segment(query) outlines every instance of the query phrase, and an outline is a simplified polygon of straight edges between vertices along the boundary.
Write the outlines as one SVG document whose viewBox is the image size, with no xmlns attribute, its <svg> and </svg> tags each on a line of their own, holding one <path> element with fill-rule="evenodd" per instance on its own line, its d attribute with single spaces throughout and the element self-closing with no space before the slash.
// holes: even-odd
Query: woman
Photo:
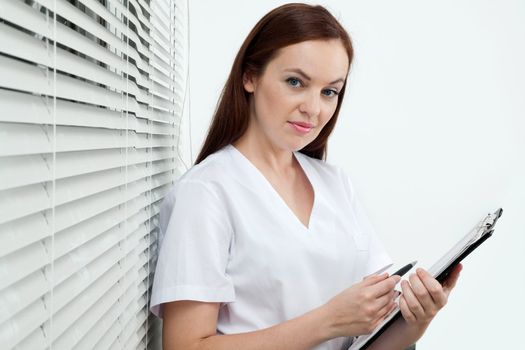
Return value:
<svg viewBox="0 0 525 350">
<path fill-rule="evenodd" d="M 299 4 L 290 4 L 276 8 L 259 21 L 240 48 L 217 108 L 209 133 L 195 165 L 179 180 L 166 198 L 161 211 L 161 231 L 165 234 L 159 254 L 151 302 L 152 311 L 163 318 L 163 341 L 165 349 L 339 349 L 349 344 L 350 337 L 371 332 L 395 307 L 397 277 L 378 273 L 390 266 L 390 259 L 374 234 L 356 199 L 350 181 L 341 170 L 324 162 L 327 139 L 335 125 L 343 98 L 353 50 L 348 34 L 324 7 Z M 403 349 L 419 339 L 436 313 L 445 303 L 459 273 L 458 268 L 443 287 L 422 269 L 401 284 L 403 295 L 398 299 L 403 316 L 373 344 L 373 349 Z"/>
</svg>

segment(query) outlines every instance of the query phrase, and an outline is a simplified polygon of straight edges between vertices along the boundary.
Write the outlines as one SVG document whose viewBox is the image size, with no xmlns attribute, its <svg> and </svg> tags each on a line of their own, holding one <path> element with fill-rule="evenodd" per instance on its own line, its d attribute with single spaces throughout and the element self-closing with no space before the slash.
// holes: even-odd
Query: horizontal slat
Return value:
<svg viewBox="0 0 525 350">
<path fill-rule="evenodd" d="M 163 173 L 157 174 L 153 176 L 151 180 L 152 184 L 151 188 L 156 188 L 161 187 L 167 184 L 170 184 L 174 179 L 173 174 L 170 172 L 165 172 Z"/>
<path fill-rule="evenodd" d="M 150 348 L 151 334 L 161 326 L 149 313 L 148 302 L 153 275 L 151 269 L 156 262 L 159 212 L 162 199 L 183 170 L 177 151 L 187 78 L 186 34 L 178 28 L 183 22 L 181 9 L 170 0 L 143 0 L 113 1 L 81 0 L 74 2 L 64 0 L 0 1 L 0 129 L 0 284 L 0 313 L 0 347 L 27 349 L 77 349 Z M 42 3 L 71 24 L 53 23 L 54 16 L 38 5 Z M 131 46 L 123 41 L 124 36 L 128 36 Z M 127 54 L 134 62 L 122 59 Z"/>
<path fill-rule="evenodd" d="M 135 134 L 134 146 L 138 148 L 153 147 L 169 147 L 175 145 L 175 137 L 173 136 L 152 134 L 148 139 L 148 135 L 142 134 Z"/>
<path fill-rule="evenodd" d="M 88 350 L 92 349 L 107 350 L 111 349 L 112 344 L 118 336 L 120 330 L 117 326 L 119 317 L 124 308 L 120 303 L 116 303 L 109 308 L 109 309 L 84 337 L 77 344 L 75 348 L 79 350 Z"/>
<path fill-rule="evenodd" d="M 135 78 L 138 84 L 149 89 L 151 84 L 150 80 L 141 74 L 135 65 L 126 63 L 122 58 L 72 29 L 60 23 L 56 23 L 56 39 L 58 43 L 73 49 L 108 65 L 118 72 L 122 71 Z M 48 26 L 46 15 L 41 13 L 19 1 L 5 1 L 0 3 L 0 12 L 3 18 L 28 30 L 48 38 L 54 40 L 52 26 Z M 5 51 L 2 40 L 0 42 L 0 51 Z"/>
<path fill-rule="evenodd" d="M 136 330 L 136 335 L 139 340 L 140 338 L 140 340 L 135 346 L 136 349 L 146 349 L 145 342 L 146 335 L 147 333 L 146 324 L 145 322 L 139 325 L 141 326 Z M 147 312 L 143 310 L 141 310 L 138 314 L 137 319 L 147 320 Z"/>
<path fill-rule="evenodd" d="M 95 19 L 88 16 L 82 11 L 68 2 L 66 1 L 40 0 L 36 0 L 50 10 L 55 10 L 57 14 L 65 18 L 70 22 L 73 23 L 87 32 L 92 35 L 107 43 L 107 44 L 121 52 L 126 52 L 126 54 L 134 59 L 139 69 L 146 71 L 148 70 L 148 63 L 142 60 L 137 50 L 131 46 L 126 46 L 126 43 L 124 42 L 107 29 L 99 24 Z M 138 42 L 138 47 L 142 49 L 142 45 Z M 143 52 L 143 54 L 148 55 L 148 51 Z"/>
<path fill-rule="evenodd" d="M 37 270 L 17 283 L 0 291 L 0 320 L 0 329 L 6 326 L 5 322 L 12 318 L 21 311 L 27 308 L 24 312 L 29 314 L 24 317 L 32 315 L 44 318 L 50 315 L 44 304 L 42 296 L 50 290 L 51 284 L 46 278 L 42 270 Z M 1 339 L 5 339 L 0 336 L 0 342 L 3 343 Z M 2 333 L 6 330 L 2 330 L 0 333 Z"/>
<path fill-rule="evenodd" d="M 97 279 L 114 265 L 120 265 L 120 270 L 136 265 L 130 261 L 129 256 L 133 249 L 133 244 L 139 232 L 143 231 L 143 227 L 128 226 L 126 227 L 116 227 L 107 231 L 99 239 L 88 242 L 85 248 L 81 247 L 66 255 L 57 260 L 55 267 L 55 291 L 56 296 L 61 298 L 54 305 L 56 310 L 60 310 L 70 302 L 76 299 L 76 295 L 80 293 L 91 285 L 98 283 Z M 90 252 L 87 247 L 98 247 L 100 251 Z M 132 262 L 136 258 L 132 255 Z M 104 242 L 109 248 L 104 246 Z"/>
<path fill-rule="evenodd" d="M 82 246 L 83 244 L 87 244 L 93 240 L 101 240 L 104 235 L 111 230 L 119 230 L 123 228 L 117 225 L 123 226 L 126 221 L 128 222 L 127 227 L 139 226 L 149 219 L 149 213 L 141 207 L 129 208 L 125 212 L 124 206 L 120 206 L 104 213 L 73 227 L 56 234 L 55 243 L 55 257 L 59 258 Z M 91 229 L 94 231 L 89 231 Z"/>
<path fill-rule="evenodd" d="M 82 291 L 81 297 L 75 299 L 65 307 L 57 313 L 53 321 L 55 332 L 53 335 L 57 337 L 53 344 L 59 349 L 72 349 L 81 338 L 76 335 L 80 334 L 84 335 L 93 327 L 109 308 L 111 304 L 107 304 L 106 299 L 110 299 L 113 303 L 118 302 L 112 296 L 111 298 L 100 292 L 107 292 L 97 283 Z M 129 297 L 135 293 L 135 274 L 133 273 L 135 260 L 133 254 L 129 254 L 121 261 L 125 273 L 121 278 L 118 284 L 118 290 L 114 292 L 117 297 L 125 302 Z M 108 279 L 106 286 L 111 281 L 115 287 L 115 280 Z M 125 292 L 121 293 L 124 288 Z"/>
<path fill-rule="evenodd" d="M 50 236 L 52 234 L 50 221 L 45 216 L 46 212 L 36 212 L 38 213 L 5 223 L 0 225 L 0 258 L 12 253 L 21 248 L 29 245 L 41 240 L 46 237 Z"/>
<path fill-rule="evenodd" d="M 173 93 L 172 89 L 170 89 L 154 81 L 153 83 L 152 90 L 150 90 L 151 93 L 158 96 L 168 99 L 173 98 Z"/>
<path fill-rule="evenodd" d="M 148 48 L 140 41 L 140 38 L 146 42 L 150 42 L 151 38 L 142 28 L 138 20 L 118 1 L 113 1 L 112 4 L 119 12 L 123 14 L 134 24 L 138 31 L 138 34 L 133 31 L 129 31 L 119 18 L 115 17 L 111 12 L 100 3 L 94 0 L 82 0 L 84 5 L 106 21 L 109 24 L 120 33 L 128 33 L 130 37 L 137 45 L 142 46 L 141 52 L 144 53 L 148 52 Z"/>
<path fill-rule="evenodd" d="M 8 90 L 0 89 L 0 107 L 5 113 L 0 114 L 0 121 L 18 123 L 53 124 L 53 114 L 55 114 L 55 121 L 57 125 L 96 127 L 115 129 L 126 129 L 126 117 L 120 112 L 104 108 L 62 100 L 56 100 L 56 109 L 53 109 L 53 99 L 42 96 Z M 135 117 L 130 114 L 127 121 L 129 129 L 133 129 Z"/>
<path fill-rule="evenodd" d="M 89 174 L 72 177 L 56 181 L 55 200 L 56 205 L 61 205 L 105 191 L 114 188 L 145 178 L 149 176 L 149 169 L 144 165 L 135 165 L 124 168 L 117 168 Z"/>
<path fill-rule="evenodd" d="M 174 109 L 174 104 L 171 99 L 167 100 L 163 98 L 159 98 L 158 96 L 153 95 L 150 104 L 153 107 L 159 109 L 164 110 L 168 112 Z"/>
<path fill-rule="evenodd" d="M 148 135 L 129 132 L 126 139 L 126 133 L 118 130 L 105 129 L 99 128 L 89 128 L 62 126 L 56 126 L 56 152 L 63 152 L 133 147 L 141 148 L 150 147 L 174 147 L 177 143 L 177 135 L 159 135 L 153 134 L 148 140 Z M 29 154 L 52 153 L 52 148 L 53 128 L 31 124 L 0 123 L 0 136 L 4 142 L 0 143 L 0 156 L 29 155 Z"/>
<path fill-rule="evenodd" d="M 7 54 L 51 68 L 55 67 L 59 71 L 68 73 L 91 81 L 97 83 L 105 85 L 113 90 L 124 91 L 137 97 L 137 100 L 146 103 L 149 99 L 147 92 L 142 91 L 133 81 L 126 81 L 121 75 L 106 69 L 97 64 L 65 50 L 59 47 L 56 48 L 56 55 L 52 55 L 54 48 L 52 45 L 46 45 L 46 42 L 33 35 L 27 34 L 5 24 L 0 23 L 0 42 L 2 42 L 1 51 Z"/>
<path fill-rule="evenodd" d="M 176 117 L 175 113 L 161 111 L 157 110 L 151 110 L 149 119 L 152 120 L 158 121 L 160 122 L 173 123 L 177 125 L 180 123 L 180 119 Z"/>
<path fill-rule="evenodd" d="M 41 299 L 38 299 L 28 307 L 16 315 L 16 317 L 11 319 L 0 325 L 0 340 L 3 348 L 8 349 L 12 349 L 16 345 L 21 349 L 38 349 L 43 347 L 49 343 L 45 336 L 44 330 L 39 327 L 41 325 L 50 317 L 50 311 L 46 309 L 46 307 Z M 29 335 L 35 339 L 35 344 L 39 344 L 36 346 L 29 346 L 28 344 L 24 344 L 23 339 Z"/>
<path fill-rule="evenodd" d="M 152 134 L 163 135 L 168 135 L 172 136 L 179 135 L 178 124 L 173 123 L 173 124 L 162 122 L 154 121 L 150 121 L 150 131 L 148 131 Z"/>
<path fill-rule="evenodd" d="M 111 349 L 110 346 L 120 333 L 118 318 L 125 311 L 125 299 L 121 302 L 117 302 L 110 306 L 108 310 L 82 338 L 75 346 L 75 349 L 79 350 L 100 349 L 100 350 L 107 349 Z M 131 295 L 127 297 L 131 300 Z"/>
<path fill-rule="evenodd" d="M 140 2 L 144 5 L 142 7 L 134 0 L 130 0 L 129 3 L 131 7 L 132 5 L 135 9 L 136 17 L 142 24 L 144 26 L 150 29 L 151 29 L 151 25 L 149 20 L 147 19 L 151 13 L 148 6 L 142 2 Z M 146 14 L 142 13 L 144 8 L 146 10 Z"/>
<path fill-rule="evenodd" d="M 35 124 L 53 124 L 53 97 L 48 97 L 35 95 L 0 89 L 0 107 L 3 113 L 0 113 L 0 122 L 34 123 Z M 0 130 L 2 130 L 2 126 L 0 126 Z"/>
<path fill-rule="evenodd" d="M 174 85 L 172 80 L 168 77 L 170 76 L 156 69 L 154 69 L 150 71 L 150 77 L 152 80 L 154 82 L 165 87 L 167 89 L 173 90 L 173 85 Z"/>
<path fill-rule="evenodd" d="M 152 121 L 145 119 L 140 118 L 136 118 L 136 124 L 133 129 L 135 131 L 138 133 L 145 133 L 161 135 L 174 135 L 178 132 L 176 127 L 172 124 L 161 122 Z"/>
<path fill-rule="evenodd" d="M 52 148 L 51 142 L 46 135 L 52 132 L 51 128 L 45 126 L 25 125 L 1 123 L 0 126 L 0 136 L 3 141 L 0 145 L 0 156 L 18 155 L 28 153 L 52 153 Z M 29 139 L 37 145 L 29 144 Z M 36 152 L 37 148 L 41 151 Z"/>
<path fill-rule="evenodd" d="M 170 63 L 170 59 L 171 55 L 169 51 L 169 46 L 165 46 L 161 45 L 157 42 L 154 41 L 152 44 L 152 48 L 151 51 L 158 56 L 161 57 L 161 56 L 167 58 L 166 61 Z"/>
<path fill-rule="evenodd" d="M 132 245 L 127 244 L 127 249 L 123 250 L 117 245 L 108 250 L 81 271 L 70 278 L 63 284 L 54 288 L 54 314 L 53 321 L 54 325 L 53 338 L 57 337 L 76 319 L 96 301 L 106 290 L 115 285 L 114 281 L 119 278 L 129 278 L 129 270 L 135 266 Z M 26 312 L 26 310 L 8 321 L 11 325 L 10 329 L 20 330 L 10 337 L 12 342 L 18 342 L 40 326 L 49 315 L 48 311 L 36 313 L 34 307 L 30 309 L 34 313 L 27 317 L 22 317 Z M 63 277 L 64 267 L 66 263 L 78 265 L 78 261 L 68 256 L 67 260 L 59 259 L 55 265 L 55 279 Z M 120 267 L 112 269 L 117 271 L 118 275 L 114 275 L 105 283 L 97 280 L 100 275 L 108 270 L 109 266 L 120 266 Z M 134 231 L 130 236 L 137 237 L 139 231 Z M 116 264 L 120 260 L 122 264 Z"/>
<path fill-rule="evenodd" d="M 89 310 L 102 310 L 110 308 L 113 303 L 118 303 L 119 296 L 122 296 L 122 287 L 114 281 L 120 278 L 124 284 L 131 285 L 132 277 L 126 278 L 126 271 L 116 267 L 114 270 L 108 272 L 105 278 L 112 282 L 101 281 L 100 288 L 91 288 L 84 291 L 82 295 L 78 298 L 80 303 L 84 302 L 100 293 L 105 292 Z M 66 309 L 55 314 L 53 320 L 53 325 L 54 331 L 52 334 L 55 340 L 58 335 L 56 326 L 57 322 L 60 327 L 63 324 L 64 316 L 74 317 L 79 316 L 74 308 Z M 33 332 L 21 342 L 20 347 L 26 349 L 45 349 L 47 344 L 38 342 L 38 332 Z M 61 347 L 60 339 L 53 342 L 53 346 L 59 349 L 73 348 L 71 347 Z M 72 332 L 69 336 L 77 340 L 79 339 L 79 333 Z M 49 327 L 49 320 L 44 324 L 44 328 Z M 107 286 L 102 285 L 106 282 Z M 47 343 L 50 339 L 46 339 Z"/>
<path fill-rule="evenodd" d="M 172 183 L 173 185 L 173 179 L 172 181 L 158 187 L 151 191 L 151 203 L 155 202 L 156 201 L 161 201 L 171 188 Z"/>
<path fill-rule="evenodd" d="M 14 253 L 0 258 L 0 290 L 1 290 L 24 278 L 30 274 L 43 267 L 51 262 L 51 248 L 50 246 L 46 248 L 40 241 Z"/>
<path fill-rule="evenodd" d="M 170 24 L 170 11 L 162 11 L 160 8 L 156 7 L 158 8 L 154 8 L 153 14 L 152 12 L 154 22 L 158 24 L 153 28 L 154 30 L 160 28 L 162 28 L 165 33 L 169 33 Z M 169 34 L 167 35 L 169 38 Z"/>
<path fill-rule="evenodd" d="M 123 189 L 112 189 L 66 205 L 60 206 L 55 209 L 55 227 L 58 232 L 100 214 L 116 206 L 123 204 L 127 201 L 136 200 L 143 203 L 142 207 L 147 206 L 147 198 L 140 195 L 149 188 L 146 181 L 142 180 L 127 186 L 128 191 L 124 194 Z"/>
<path fill-rule="evenodd" d="M 45 14 L 39 13 L 38 9 L 32 7 L 20 1 L 2 1 L 0 4 L 0 13 L 2 18 L 19 26 L 25 28 L 45 37 L 52 38 L 52 34 L 53 30 L 52 26 L 47 26 L 46 23 Z M 32 27 L 34 29 L 28 29 Z"/>
<path fill-rule="evenodd" d="M 154 44 L 155 46 L 152 52 L 155 57 L 155 60 L 160 60 L 166 65 L 169 67 L 172 67 L 172 58 L 169 54 L 165 53 L 166 52 L 157 48 L 161 46 L 156 40 Z"/>
<path fill-rule="evenodd" d="M 175 7 L 173 8 L 170 7 L 170 2 L 169 2 L 165 0 L 157 0 L 150 3 L 152 13 L 155 14 L 158 12 L 165 13 L 168 17 L 174 13 Z M 175 5 L 178 6 L 178 5 L 179 4 Z"/>
<path fill-rule="evenodd" d="M 171 148 L 167 147 L 165 148 L 141 149 L 129 148 L 121 150 L 119 149 L 112 149 L 88 151 L 70 152 L 62 152 L 57 154 L 57 178 L 62 178 L 94 172 L 127 165 L 133 165 L 153 161 L 172 159 L 177 155 Z"/>
<path fill-rule="evenodd" d="M 85 275 L 88 279 L 90 272 L 89 265 L 96 262 L 97 259 L 105 259 L 101 256 L 107 252 L 115 258 L 115 262 L 123 257 L 121 249 L 118 244 L 123 237 L 124 233 L 124 227 L 117 226 L 105 232 L 95 239 L 88 242 L 67 254 L 62 256 L 55 261 L 55 269 L 56 283 L 60 284 L 77 274 Z M 59 310 L 63 302 L 62 299 L 55 309 Z M 60 286 L 54 288 L 60 290 Z M 110 249 L 113 253 L 109 253 Z M 63 301 L 67 302 L 68 300 Z"/>
<path fill-rule="evenodd" d="M 53 187 L 49 186 L 47 189 L 41 184 L 37 184 L 28 186 L 0 191 L 0 225 L 8 222 L 28 215 L 33 214 L 51 207 L 52 203 L 51 193 Z"/>
<path fill-rule="evenodd" d="M 2 244 L 0 257 L 11 253 L 25 246 L 38 241 L 49 235 L 50 220 L 52 215 L 50 210 L 40 211 L 32 215 L 0 225 L 0 241 Z M 77 224 L 81 225 L 83 221 L 96 216 L 114 208 L 126 202 L 125 197 L 118 188 L 94 196 L 62 206 L 57 207 L 55 214 L 55 227 L 56 231 L 60 231 Z M 134 212 L 149 205 L 146 198 L 139 194 L 149 189 L 143 185 L 131 184 L 129 188 L 131 197 L 128 201 L 128 212 Z"/>
<path fill-rule="evenodd" d="M 57 259 L 95 238 L 103 240 L 105 244 L 109 244 L 107 239 L 102 238 L 109 234 L 111 228 L 119 230 L 115 226 L 133 216 L 132 221 L 136 227 L 147 219 L 148 213 L 135 205 L 135 208 L 129 207 L 126 217 L 123 207 L 118 207 L 108 211 L 98 216 L 57 234 L 54 243 L 54 257 Z M 42 292 L 42 286 L 45 281 L 44 275 L 38 270 L 9 288 L 0 291 L 0 306 L 4 300 L 10 302 L 0 308 L 5 311 L 0 314 L 0 323 L 5 321 L 4 317 L 10 317 L 41 296 Z M 90 268 L 90 277 L 95 275 L 94 268 Z M 56 279 L 54 283 L 60 282 L 60 279 Z M 117 236 L 124 235 L 117 232 Z M 62 278 L 67 277 L 62 274 Z"/>
<path fill-rule="evenodd" d="M 174 166 L 168 162 L 164 161 L 156 161 L 151 164 L 151 175 L 155 175 L 164 172 L 172 171 L 175 172 Z"/>
<path fill-rule="evenodd" d="M 130 348 L 130 343 L 135 344 L 136 340 L 134 330 L 135 332 L 136 319 L 136 315 L 135 310 L 136 312 L 135 303 L 135 297 L 129 303 L 121 317 L 124 326 L 119 336 L 119 340 L 124 344 L 123 347 L 125 350 Z"/>
<path fill-rule="evenodd" d="M 74 100 L 81 102 L 99 105 L 120 110 L 130 110 L 137 113 L 139 110 L 136 100 L 124 102 L 120 93 L 99 87 L 90 83 L 59 74 L 56 75 L 56 86 L 53 88 L 54 81 L 53 74 L 45 68 L 29 64 L 2 56 L 0 56 L 0 85 L 6 88 L 25 91 L 42 95 L 55 96 L 59 98 Z"/>
<path fill-rule="evenodd" d="M 173 161 L 165 162 L 178 156 L 170 147 L 156 147 L 151 149 L 144 148 L 140 149 L 128 148 L 123 150 L 117 149 L 71 152 L 61 152 L 56 155 L 56 167 L 55 178 L 58 179 L 122 167 L 155 161 L 164 164 L 168 164 L 172 168 L 176 167 Z M 35 155 L 0 157 L 0 191 L 11 188 L 51 181 L 53 173 L 53 158 L 51 153 Z M 0 253 L 2 248 L 0 243 Z"/>
<path fill-rule="evenodd" d="M 160 74 L 166 77 L 170 77 L 173 71 L 174 71 L 174 67 L 160 60 L 153 60 L 151 64 L 152 68 L 153 67 L 160 72 Z"/>
<path fill-rule="evenodd" d="M 0 191 L 11 188 L 42 182 L 51 181 L 53 174 L 52 170 L 53 162 L 52 155 L 46 154 L 45 155 L 23 156 L 0 157 Z M 0 243 L 0 252 L 2 248 Z"/>
</svg>

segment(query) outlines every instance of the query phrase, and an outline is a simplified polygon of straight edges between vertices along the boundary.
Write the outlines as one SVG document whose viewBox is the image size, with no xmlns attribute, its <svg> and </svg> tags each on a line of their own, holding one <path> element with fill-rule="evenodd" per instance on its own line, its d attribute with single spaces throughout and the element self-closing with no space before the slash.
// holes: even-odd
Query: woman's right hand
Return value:
<svg viewBox="0 0 525 350">
<path fill-rule="evenodd" d="M 333 298 L 326 304 L 323 307 L 327 313 L 329 322 L 329 326 L 332 337 L 350 336 L 354 336 L 371 333 L 395 308 L 396 304 L 394 302 L 398 292 L 394 290 L 395 285 L 399 282 L 400 277 L 396 275 L 389 277 L 387 273 L 379 275 L 374 275 L 367 277 L 362 281 L 345 290 Z"/>
</svg>

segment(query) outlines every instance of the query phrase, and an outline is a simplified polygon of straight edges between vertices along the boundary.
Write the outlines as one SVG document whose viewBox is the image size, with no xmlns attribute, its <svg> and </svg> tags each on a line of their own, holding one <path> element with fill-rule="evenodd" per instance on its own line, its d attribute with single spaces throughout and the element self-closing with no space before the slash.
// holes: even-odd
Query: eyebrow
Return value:
<svg viewBox="0 0 525 350">
<path fill-rule="evenodd" d="M 294 69 L 285 69 L 285 71 L 292 72 L 296 73 L 300 75 L 305 79 L 309 81 L 312 79 L 305 73 L 305 72 L 300 69 L 296 68 L 292 68 Z M 344 83 L 344 79 L 342 78 L 340 78 L 336 80 L 329 83 L 330 85 L 334 84 L 339 83 L 339 82 Z"/>
</svg>

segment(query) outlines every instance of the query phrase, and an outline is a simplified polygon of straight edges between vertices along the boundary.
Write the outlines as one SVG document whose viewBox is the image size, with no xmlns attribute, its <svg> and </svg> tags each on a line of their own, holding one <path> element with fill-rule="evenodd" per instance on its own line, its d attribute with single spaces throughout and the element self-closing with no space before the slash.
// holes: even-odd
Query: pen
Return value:
<svg viewBox="0 0 525 350">
<path fill-rule="evenodd" d="M 397 275 L 401 277 L 413 267 L 416 265 L 417 261 L 417 260 L 408 264 L 401 268 L 397 271 L 392 274 L 392 276 L 395 275 Z"/>
</svg>

